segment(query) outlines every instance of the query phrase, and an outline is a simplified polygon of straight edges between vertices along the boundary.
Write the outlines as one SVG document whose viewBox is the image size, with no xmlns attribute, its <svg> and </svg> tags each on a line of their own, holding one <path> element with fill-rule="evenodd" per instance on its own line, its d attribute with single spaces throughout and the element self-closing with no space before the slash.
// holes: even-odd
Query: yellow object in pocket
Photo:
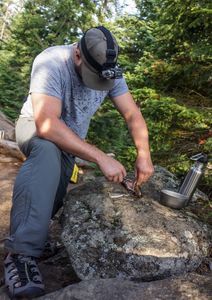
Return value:
<svg viewBox="0 0 212 300">
<path fill-rule="evenodd" d="M 79 171 L 79 168 L 78 167 L 75 163 L 74 166 L 71 177 L 70 178 L 70 182 L 75 183 L 77 183 Z"/>
</svg>

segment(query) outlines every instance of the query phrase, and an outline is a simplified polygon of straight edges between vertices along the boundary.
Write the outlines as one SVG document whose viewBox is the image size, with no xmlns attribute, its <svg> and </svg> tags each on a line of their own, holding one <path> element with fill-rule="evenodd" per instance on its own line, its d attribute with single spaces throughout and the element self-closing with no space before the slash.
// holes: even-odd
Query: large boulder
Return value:
<svg viewBox="0 0 212 300">
<path fill-rule="evenodd" d="M 206 276 L 194 274 L 187 274 L 182 276 L 162 280 L 151 282 L 146 282 L 140 283 L 127 280 L 117 279 L 95 279 L 81 282 L 77 284 L 70 285 L 65 288 L 50 294 L 48 294 L 42 297 L 38 298 L 38 300 L 90 300 L 132 300 L 172 300 L 207 300 L 211 299 L 212 293 L 211 280 L 211 276 Z"/>
<path fill-rule="evenodd" d="M 67 250 L 73 267 L 79 279 L 110 278 L 140 279 L 148 281 L 164 278 L 173 275 L 195 270 L 208 255 L 211 247 L 211 228 L 194 217 L 186 208 L 182 210 L 176 210 L 163 206 L 158 203 L 159 192 L 155 186 L 151 186 L 154 195 L 151 198 L 151 191 L 143 189 L 143 197 L 136 198 L 129 194 L 122 185 L 109 183 L 103 177 L 87 182 L 71 191 L 67 197 L 64 209 L 62 239 Z"/>
<path fill-rule="evenodd" d="M 209 274 L 205 275 L 191 273 L 179 276 L 167 278 L 167 279 L 150 282 L 135 282 L 124 279 L 94 279 L 72 284 L 66 287 L 45 295 L 35 299 L 40 300 L 111 300 L 154 300 L 209 300 L 212 296 L 211 276 Z M 8 300 L 10 299 L 7 293 L 6 287 L 2 287 L 0 290 L 0 300 Z"/>
</svg>

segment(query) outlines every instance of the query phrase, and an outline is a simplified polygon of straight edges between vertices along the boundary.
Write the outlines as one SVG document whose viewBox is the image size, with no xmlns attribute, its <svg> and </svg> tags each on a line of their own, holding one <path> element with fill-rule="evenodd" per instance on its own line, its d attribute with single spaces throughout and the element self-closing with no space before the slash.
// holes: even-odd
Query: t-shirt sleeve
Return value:
<svg viewBox="0 0 212 300">
<path fill-rule="evenodd" d="M 126 93 L 129 90 L 126 82 L 124 78 L 120 78 L 122 79 L 115 79 L 115 82 L 113 88 L 109 91 L 108 96 L 111 98 L 113 98 L 121 95 Z"/>
<path fill-rule="evenodd" d="M 36 57 L 33 63 L 32 71 L 31 74 L 30 89 L 29 93 L 40 93 L 45 94 L 49 96 L 53 96 L 58 98 L 62 100 L 62 81 L 60 69 L 59 69 L 57 64 L 54 59 L 48 51 L 47 52 L 43 52 Z"/>
</svg>

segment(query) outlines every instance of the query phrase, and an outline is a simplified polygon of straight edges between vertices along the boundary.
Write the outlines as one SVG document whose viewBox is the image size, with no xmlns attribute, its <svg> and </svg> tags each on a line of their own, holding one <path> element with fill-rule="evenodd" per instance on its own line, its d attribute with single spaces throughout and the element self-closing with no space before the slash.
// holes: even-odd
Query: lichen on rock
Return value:
<svg viewBox="0 0 212 300">
<path fill-rule="evenodd" d="M 179 211 L 160 205 L 157 201 L 157 187 L 153 187 L 153 197 L 150 190 L 143 190 L 143 196 L 139 199 L 127 193 L 122 185 L 108 182 L 103 178 L 97 178 L 73 190 L 67 195 L 63 216 L 63 228 L 62 239 L 70 258 L 72 266 L 80 279 L 105 278 L 112 278 L 139 279 L 147 281 L 159 279 L 195 270 L 209 253 L 211 245 L 211 232 L 210 227 L 187 214 L 185 209 Z"/>
</svg>

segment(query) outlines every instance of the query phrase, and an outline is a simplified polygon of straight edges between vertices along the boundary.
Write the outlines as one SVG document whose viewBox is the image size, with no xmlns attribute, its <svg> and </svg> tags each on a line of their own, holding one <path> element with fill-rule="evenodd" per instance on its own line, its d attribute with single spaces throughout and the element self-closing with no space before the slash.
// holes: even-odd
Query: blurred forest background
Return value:
<svg viewBox="0 0 212 300">
<path fill-rule="evenodd" d="M 119 63 L 123 68 L 130 89 L 148 124 L 153 162 L 167 168 L 178 176 L 183 177 L 192 163 L 188 157 L 199 152 L 212 153 L 212 101 L 210 97 L 212 88 L 211 60 L 212 56 L 211 38 L 212 28 L 212 4 L 210 0 L 90 0 L 64 0 L 0 1 L 0 109 L 13 121 L 17 118 L 24 99 L 28 92 L 30 73 L 33 60 L 38 53 L 49 46 L 73 43 L 81 37 L 83 32 L 91 26 L 104 25 L 114 33 L 121 47 Z M 108 99 L 94 117 L 89 131 L 88 140 L 107 152 L 113 152 L 124 164 L 128 170 L 133 168 L 136 152 L 127 130 L 126 126 Z M 201 185 L 202 190 L 212 198 L 212 181 L 211 170 L 207 169 Z"/>
</svg>

